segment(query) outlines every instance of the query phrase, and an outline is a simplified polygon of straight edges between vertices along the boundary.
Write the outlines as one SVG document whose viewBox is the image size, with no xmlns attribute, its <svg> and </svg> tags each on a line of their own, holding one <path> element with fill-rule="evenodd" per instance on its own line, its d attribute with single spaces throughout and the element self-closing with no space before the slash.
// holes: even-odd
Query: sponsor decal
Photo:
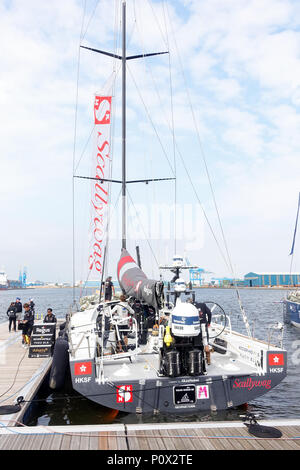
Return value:
<svg viewBox="0 0 300 470">
<path fill-rule="evenodd" d="M 196 400 L 196 387 L 193 385 L 184 385 L 182 386 L 175 386 L 173 391 L 174 393 L 174 404 L 177 405 L 191 404 L 195 404 Z"/>
<path fill-rule="evenodd" d="M 197 398 L 198 400 L 203 399 L 209 399 L 209 386 L 207 385 L 199 385 L 201 386 L 197 386 Z"/>
<path fill-rule="evenodd" d="M 191 325 L 198 325 L 199 323 L 199 316 L 186 317 L 178 315 L 174 315 L 173 313 L 172 317 L 172 321 L 174 324 Z"/>
<path fill-rule="evenodd" d="M 42 326 L 34 325 L 33 330 L 33 334 L 38 335 L 36 334 L 43 335 L 50 335 L 54 333 L 55 331 L 55 325 L 46 326 Z"/>
<path fill-rule="evenodd" d="M 279 368 L 271 367 L 269 370 L 270 373 L 281 373 L 285 370 L 283 368 Z"/>
<path fill-rule="evenodd" d="M 283 366 L 284 364 L 284 354 L 282 353 L 274 353 L 270 354 L 269 352 L 269 366 Z"/>
<path fill-rule="evenodd" d="M 92 373 L 92 363 L 90 362 L 79 362 L 74 364 L 74 374 L 77 375 L 91 375 Z"/>
<path fill-rule="evenodd" d="M 233 383 L 233 389 L 240 389 L 245 388 L 249 390 L 250 391 L 255 388 L 260 388 L 271 389 L 271 381 L 270 379 L 266 380 L 254 380 L 250 377 L 249 377 L 245 380 L 235 379 Z"/>
<path fill-rule="evenodd" d="M 258 366 L 261 366 L 261 351 L 260 349 L 258 350 L 251 349 L 249 345 L 247 345 L 247 347 L 240 345 L 238 347 L 240 351 L 240 357 L 244 359 L 248 362 L 252 363 Z"/>
<path fill-rule="evenodd" d="M 145 294 L 150 295 L 151 295 L 152 292 L 151 289 L 150 289 L 146 286 L 144 286 L 144 290 Z"/>
<path fill-rule="evenodd" d="M 52 346 L 52 338 L 48 338 L 38 337 L 32 336 L 31 341 L 31 346 Z"/>
<path fill-rule="evenodd" d="M 29 353 L 29 357 L 31 358 L 46 357 L 50 357 L 51 355 L 51 347 L 48 346 L 44 347 L 34 346 L 30 346 Z"/>
<path fill-rule="evenodd" d="M 76 377 L 75 379 L 75 383 L 89 383 L 91 381 L 91 377 Z"/>
<path fill-rule="evenodd" d="M 117 387 L 117 398 L 116 396 L 117 403 L 126 403 L 133 402 L 133 396 L 132 389 L 132 385 L 123 385 Z"/>
</svg>

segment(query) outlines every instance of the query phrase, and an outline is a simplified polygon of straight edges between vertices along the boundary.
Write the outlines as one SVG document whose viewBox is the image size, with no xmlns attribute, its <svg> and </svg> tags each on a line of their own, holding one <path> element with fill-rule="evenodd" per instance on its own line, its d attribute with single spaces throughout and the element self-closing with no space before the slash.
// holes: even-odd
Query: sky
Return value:
<svg viewBox="0 0 300 470">
<path fill-rule="evenodd" d="M 134 256 L 136 243 L 140 245 L 143 267 L 149 277 L 158 275 L 158 265 L 170 262 L 175 250 L 216 277 L 242 276 L 249 272 L 289 272 L 291 247 L 298 200 L 300 172 L 300 4 L 293 0 L 134 0 L 128 0 L 127 49 L 131 54 L 169 50 L 170 54 L 129 62 L 127 73 L 127 146 L 129 179 L 173 177 L 176 172 L 177 241 L 175 246 L 172 217 L 175 201 L 175 182 L 130 185 L 128 248 Z M 114 0 L 72 0 L 44 2 L 37 0 L 7 0 L 0 3 L 1 66 L 0 79 L 0 222 L 0 268 L 4 267 L 10 279 L 17 279 L 20 269 L 26 265 L 29 279 L 60 282 L 72 280 L 73 253 L 72 244 L 72 179 L 74 154 L 77 175 L 91 175 L 94 147 L 90 136 L 93 129 L 93 103 L 95 93 L 107 93 L 114 65 L 118 70 L 114 93 L 114 121 L 111 152 L 114 178 L 121 177 L 120 75 L 118 67 L 111 58 L 79 49 L 79 44 L 113 52 L 119 44 L 113 28 L 120 23 Z M 89 241 L 91 184 L 80 180 L 75 182 L 75 262 L 76 280 L 87 277 Z M 107 271 L 116 279 L 115 266 L 120 253 L 120 232 L 112 227 Z M 112 186 L 111 201 L 118 223 L 120 219 L 118 197 L 119 187 Z M 293 262 L 293 271 L 300 272 L 299 235 Z"/>
</svg>

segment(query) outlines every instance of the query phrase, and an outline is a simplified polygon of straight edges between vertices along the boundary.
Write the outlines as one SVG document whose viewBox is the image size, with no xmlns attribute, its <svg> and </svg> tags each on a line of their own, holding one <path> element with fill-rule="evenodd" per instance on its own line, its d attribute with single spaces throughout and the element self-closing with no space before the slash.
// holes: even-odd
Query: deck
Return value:
<svg viewBox="0 0 300 470">
<path fill-rule="evenodd" d="M 192 452 L 204 450 L 300 450 L 300 420 L 261 421 L 260 424 L 276 427 L 282 431 L 283 435 L 280 439 L 261 439 L 250 435 L 242 422 L 180 423 L 168 424 L 126 425 L 122 424 L 112 425 L 72 426 L 49 426 L 0 428 L 0 450 L 87 450 L 126 451 L 129 456 L 131 451 L 149 450 L 153 454 L 161 452 L 170 451 L 174 454 L 178 451 Z"/>
</svg>

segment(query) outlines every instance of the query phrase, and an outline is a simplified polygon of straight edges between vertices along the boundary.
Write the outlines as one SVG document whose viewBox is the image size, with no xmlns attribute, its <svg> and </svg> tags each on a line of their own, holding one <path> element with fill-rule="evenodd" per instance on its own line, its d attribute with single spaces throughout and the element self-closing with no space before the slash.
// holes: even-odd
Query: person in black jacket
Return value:
<svg viewBox="0 0 300 470">
<path fill-rule="evenodd" d="M 200 321 L 200 325 L 202 336 L 202 341 L 204 348 L 204 352 L 205 350 L 207 364 L 210 365 L 210 347 L 208 343 L 209 341 L 209 333 L 208 328 L 210 327 L 212 314 L 210 310 L 205 303 L 198 302 L 194 302 L 196 303 L 194 304 L 198 310 L 199 314 Z"/>
<path fill-rule="evenodd" d="M 108 276 L 104 284 L 105 294 L 105 301 L 109 301 L 112 299 L 112 295 L 115 295 L 115 291 L 111 276 Z"/>
<path fill-rule="evenodd" d="M 44 323 L 56 323 L 57 321 L 56 316 L 53 314 L 52 309 L 53 308 L 48 308 L 47 310 L 47 314 L 44 319 Z"/>
<path fill-rule="evenodd" d="M 52 308 L 48 308 L 47 310 L 47 314 L 44 318 L 44 323 L 57 323 L 57 319 L 55 315 L 53 313 Z M 54 344 L 56 337 L 56 324 L 55 326 L 53 336 L 54 337 L 52 339 Z"/>
<path fill-rule="evenodd" d="M 27 303 L 25 303 L 24 306 L 23 331 L 24 347 L 29 346 L 30 342 L 30 337 L 33 329 L 34 319 L 34 314 L 32 310 L 30 309 L 30 305 Z"/>
<path fill-rule="evenodd" d="M 15 302 L 11 302 L 11 303 L 7 311 L 7 314 L 9 318 L 9 332 L 11 332 L 11 326 L 13 323 L 13 328 L 16 333 L 16 327 L 17 311 L 16 307 Z"/>
<path fill-rule="evenodd" d="M 30 308 L 33 312 L 34 314 L 35 312 L 35 304 L 32 297 L 29 301 L 29 304 Z"/>
<path fill-rule="evenodd" d="M 16 307 L 17 319 L 21 319 L 22 313 L 22 304 L 20 300 L 21 300 L 18 296 L 16 299 L 15 305 Z"/>
</svg>

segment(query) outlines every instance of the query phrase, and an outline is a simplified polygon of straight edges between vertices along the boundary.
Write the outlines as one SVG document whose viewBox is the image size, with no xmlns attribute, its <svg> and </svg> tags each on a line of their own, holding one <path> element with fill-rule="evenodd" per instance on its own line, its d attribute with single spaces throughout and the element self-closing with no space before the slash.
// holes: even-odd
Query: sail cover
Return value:
<svg viewBox="0 0 300 470">
<path fill-rule="evenodd" d="M 163 283 L 159 281 L 148 279 L 142 270 L 138 266 L 134 259 L 130 255 L 126 249 L 122 249 L 120 260 L 119 259 L 117 270 L 118 278 L 120 286 L 127 296 L 131 296 L 152 306 L 156 309 L 162 307 L 163 293 Z"/>
</svg>

